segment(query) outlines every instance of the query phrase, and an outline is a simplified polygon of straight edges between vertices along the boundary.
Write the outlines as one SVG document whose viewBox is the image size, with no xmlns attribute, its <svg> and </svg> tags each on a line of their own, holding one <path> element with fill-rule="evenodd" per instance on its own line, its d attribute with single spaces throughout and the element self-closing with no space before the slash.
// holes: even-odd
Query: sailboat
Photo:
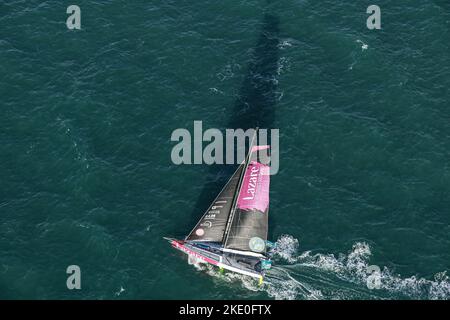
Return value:
<svg viewBox="0 0 450 320">
<path fill-rule="evenodd" d="M 171 238 L 165 238 L 172 246 L 188 255 L 189 264 L 206 263 L 218 267 L 221 272 L 226 270 L 256 278 L 262 285 L 265 272 L 270 269 L 272 263 L 269 257 L 269 252 L 273 244 L 267 240 L 268 230 L 269 193 L 270 167 L 260 162 L 258 155 L 260 150 L 266 150 L 271 147 L 267 145 L 255 145 L 256 130 L 245 159 L 239 166 L 189 234 L 182 240 Z"/>
</svg>

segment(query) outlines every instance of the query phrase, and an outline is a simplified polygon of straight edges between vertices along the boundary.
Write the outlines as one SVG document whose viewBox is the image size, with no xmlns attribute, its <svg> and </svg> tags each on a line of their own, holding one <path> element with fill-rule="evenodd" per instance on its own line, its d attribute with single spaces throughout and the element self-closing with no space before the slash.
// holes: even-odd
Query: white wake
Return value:
<svg viewBox="0 0 450 320">
<path fill-rule="evenodd" d="M 197 268 L 205 271 L 219 281 L 234 285 L 238 283 L 247 290 L 266 292 L 269 297 L 285 300 L 300 299 L 413 299 L 450 299 L 450 284 L 449 277 L 443 272 L 436 274 L 433 280 L 415 277 L 404 278 L 394 274 L 387 267 L 381 268 L 379 275 L 379 285 L 374 289 L 368 288 L 370 259 L 372 254 L 369 245 L 363 242 L 356 242 L 348 253 L 338 255 L 319 253 L 314 254 L 309 251 L 300 252 L 299 247 L 299 241 L 290 235 L 282 235 L 276 242 L 276 248 L 273 254 L 274 266 L 266 275 L 264 284 L 259 287 L 255 279 L 230 272 L 219 274 L 216 268 L 205 265 L 197 265 Z"/>
</svg>

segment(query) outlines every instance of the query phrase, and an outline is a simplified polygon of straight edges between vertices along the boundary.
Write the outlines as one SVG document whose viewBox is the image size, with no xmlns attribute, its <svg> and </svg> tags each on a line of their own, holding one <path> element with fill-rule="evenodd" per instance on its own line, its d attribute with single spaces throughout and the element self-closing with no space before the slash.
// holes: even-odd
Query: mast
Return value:
<svg viewBox="0 0 450 320">
<path fill-rule="evenodd" d="M 227 242 L 229 233 L 235 213 L 236 209 L 237 200 L 241 189 L 244 176 L 247 169 L 252 152 L 252 148 L 259 128 L 255 127 L 255 132 L 252 138 L 251 142 L 249 146 L 249 150 L 245 160 L 244 161 L 244 166 L 243 170 L 240 175 L 237 191 L 234 196 L 233 201 L 231 208 L 231 212 L 228 218 L 228 219 L 222 243 L 224 247 L 226 243 Z"/>
</svg>

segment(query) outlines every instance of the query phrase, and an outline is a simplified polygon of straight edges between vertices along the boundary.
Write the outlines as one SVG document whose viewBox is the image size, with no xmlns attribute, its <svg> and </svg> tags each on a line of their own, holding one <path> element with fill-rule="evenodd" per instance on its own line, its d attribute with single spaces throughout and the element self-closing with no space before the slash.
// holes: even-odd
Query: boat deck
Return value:
<svg viewBox="0 0 450 320">
<path fill-rule="evenodd" d="M 261 278 L 264 274 L 261 268 L 261 258 L 249 256 L 241 255 L 234 253 L 223 252 L 217 247 L 213 245 L 209 247 L 204 245 L 180 241 L 176 240 L 172 240 L 172 246 L 181 251 L 187 254 L 195 257 L 207 263 L 242 274 L 257 278 Z"/>
</svg>

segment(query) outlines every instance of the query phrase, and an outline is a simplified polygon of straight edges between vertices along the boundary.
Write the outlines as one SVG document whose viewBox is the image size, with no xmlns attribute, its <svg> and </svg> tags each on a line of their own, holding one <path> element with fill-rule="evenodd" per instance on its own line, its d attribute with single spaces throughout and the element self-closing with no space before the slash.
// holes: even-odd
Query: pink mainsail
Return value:
<svg viewBox="0 0 450 320">
<path fill-rule="evenodd" d="M 257 210 L 263 212 L 265 212 L 269 204 L 269 194 L 270 172 L 270 167 L 255 161 L 251 161 L 248 166 L 244 176 L 242 185 L 237 202 L 237 208 L 244 210 Z"/>
<path fill-rule="evenodd" d="M 260 151 L 269 149 L 269 146 L 252 146 L 246 162 L 245 172 L 243 171 L 239 188 L 239 192 L 235 200 L 236 209 L 230 219 L 230 226 L 227 232 L 224 247 L 230 249 L 244 251 L 251 251 L 259 253 L 265 252 L 265 245 L 261 246 L 267 239 L 268 227 L 269 195 L 270 171 L 270 167 L 258 161 Z M 260 244 L 256 247 L 253 245 L 255 241 Z"/>
</svg>

